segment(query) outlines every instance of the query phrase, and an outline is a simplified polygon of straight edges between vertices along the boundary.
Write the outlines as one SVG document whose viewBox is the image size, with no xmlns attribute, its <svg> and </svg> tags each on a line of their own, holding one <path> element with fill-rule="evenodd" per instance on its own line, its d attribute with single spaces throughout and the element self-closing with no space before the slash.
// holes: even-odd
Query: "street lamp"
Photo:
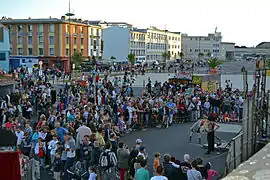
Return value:
<svg viewBox="0 0 270 180">
<path fill-rule="evenodd" d="M 69 33 L 69 66 L 70 74 L 69 79 L 71 80 L 72 69 L 70 68 L 72 68 L 71 61 L 71 37 L 72 39 L 71 30 L 71 17 L 75 15 L 74 13 L 71 13 L 70 6 L 70 0 L 69 1 L 69 12 L 64 15 L 68 17 L 69 17 L 69 31 L 68 29 Z"/>
</svg>

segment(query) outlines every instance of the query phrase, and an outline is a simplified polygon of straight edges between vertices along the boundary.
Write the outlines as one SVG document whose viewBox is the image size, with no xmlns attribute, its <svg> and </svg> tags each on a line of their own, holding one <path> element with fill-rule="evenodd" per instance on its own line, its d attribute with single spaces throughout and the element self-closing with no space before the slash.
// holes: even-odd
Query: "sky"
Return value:
<svg viewBox="0 0 270 180">
<path fill-rule="evenodd" d="M 185 33 L 192 35 L 204 36 L 209 33 L 213 33 L 216 27 L 218 31 L 222 33 L 224 42 L 235 42 L 236 45 L 255 46 L 261 42 L 266 41 L 270 41 L 270 25 L 269 21 L 270 17 L 270 0 L 167 0 L 163 1 L 159 0 L 137 0 L 133 1 L 129 0 L 71 0 L 71 10 L 75 15 L 76 18 L 80 18 L 84 20 L 91 20 L 118 21 L 130 23 L 139 28 L 145 28 L 152 26 L 163 29 Z M 59 18 L 63 15 L 68 12 L 68 0 L 10 0 L 5 3 L 1 3 L 0 10 L 0 17 L 4 16 L 14 18 L 46 18 L 50 17 Z"/>
</svg>

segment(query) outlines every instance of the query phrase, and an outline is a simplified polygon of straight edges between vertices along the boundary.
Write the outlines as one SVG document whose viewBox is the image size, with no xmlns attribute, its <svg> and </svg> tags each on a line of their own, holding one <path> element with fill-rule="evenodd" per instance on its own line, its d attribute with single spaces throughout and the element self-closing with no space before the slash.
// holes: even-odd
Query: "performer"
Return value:
<svg viewBox="0 0 270 180">
<path fill-rule="evenodd" d="M 211 154 L 209 153 L 214 152 L 214 148 L 215 132 L 220 126 L 219 125 L 215 123 L 215 117 L 211 116 L 209 116 L 207 121 L 205 122 L 206 124 L 207 137 L 208 147 L 208 151 L 204 154 Z"/>
</svg>

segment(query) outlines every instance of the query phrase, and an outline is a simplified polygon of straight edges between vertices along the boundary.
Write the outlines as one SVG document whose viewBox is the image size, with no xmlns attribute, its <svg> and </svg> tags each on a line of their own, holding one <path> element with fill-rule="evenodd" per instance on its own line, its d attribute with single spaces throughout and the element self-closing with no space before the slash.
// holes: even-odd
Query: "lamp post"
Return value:
<svg viewBox="0 0 270 180">
<path fill-rule="evenodd" d="M 70 0 L 69 1 L 69 12 L 64 15 L 68 17 L 69 17 L 69 31 L 68 29 L 69 33 L 69 66 L 70 74 L 69 78 L 71 81 L 72 76 L 71 78 L 72 71 L 71 58 L 72 55 L 71 54 L 71 37 L 72 39 L 71 30 L 71 17 L 75 15 L 76 14 L 71 13 L 70 4 Z"/>
</svg>

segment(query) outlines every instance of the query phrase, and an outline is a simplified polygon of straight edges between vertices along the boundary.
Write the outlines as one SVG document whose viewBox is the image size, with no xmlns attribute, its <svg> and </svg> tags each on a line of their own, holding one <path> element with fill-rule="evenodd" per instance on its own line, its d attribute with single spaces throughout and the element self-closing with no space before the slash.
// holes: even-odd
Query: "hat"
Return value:
<svg viewBox="0 0 270 180">
<path fill-rule="evenodd" d="M 141 144 L 143 141 L 140 139 L 136 139 L 136 144 Z"/>
</svg>

